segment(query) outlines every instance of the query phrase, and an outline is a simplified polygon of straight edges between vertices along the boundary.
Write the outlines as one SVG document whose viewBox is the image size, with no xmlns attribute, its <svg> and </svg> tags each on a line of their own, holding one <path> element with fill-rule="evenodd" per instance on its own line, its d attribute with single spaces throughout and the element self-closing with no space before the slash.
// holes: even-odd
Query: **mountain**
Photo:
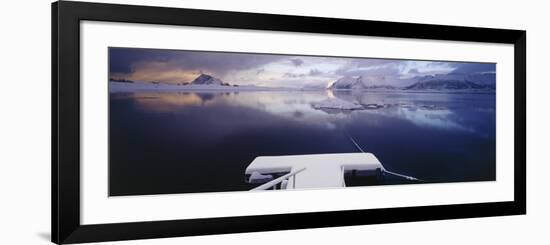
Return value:
<svg viewBox="0 0 550 245">
<path fill-rule="evenodd" d="M 345 76 L 335 81 L 329 88 L 332 89 L 363 89 L 364 87 L 363 80 L 362 82 L 362 77 L 360 76 L 356 78 L 348 76 Z"/>
<path fill-rule="evenodd" d="M 373 89 L 396 89 L 395 87 L 390 85 L 386 85 L 372 84 L 374 82 L 368 80 L 361 76 L 357 77 L 346 76 L 339 79 L 332 84 L 330 85 L 329 89 L 343 89 L 350 90 Z"/>
<path fill-rule="evenodd" d="M 398 89 L 397 87 L 390 85 L 370 85 L 365 87 L 367 88 L 365 89 L 389 89 L 387 90 L 394 89 Z"/>
<path fill-rule="evenodd" d="M 494 88 L 493 86 L 489 85 L 480 84 L 469 81 L 463 80 L 453 80 L 435 79 L 430 80 L 417 82 L 409 86 L 402 88 L 408 90 L 493 90 Z"/>
<path fill-rule="evenodd" d="M 226 83 L 225 83 L 219 79 L 209 75 L 203 74 L 201 74 L 190 83 L 188 84 L 191 85 L 209 85 L 226 86 L 230 86 L 230 84 Z"/>
<path fill-rule="evenodd" d="M 110 78 L 109 80 L 113 82 L 128 83 L 135 83 L 135 82 L 131 80 L 123 79 Z"/>
<path fill-rule="evenodd" d="M 487 85 L 494 89 L 496 88 L 496 73 L 477 73 L 475 74 L 465 75 L 464 79 L 475 83 L 483 85 Z"/>
<path fill-rule="evenodd" d="M 442 74 L 422 76 L 411 79 L 416 82 L 402 89 L 409 90 L 494 90 L 496 87 L 496 73 L 475 73 L 471 74 L 453 73 Z"/>
<path fill-rule="evenodd" d="M 443 74 L 431 75 L 416 77 L 413 80 L 417 82 L 436 81 L 453 81 L 466 82 L 470 82 L 481 85 L 485 85 L 495 89 L 496 79 L 496 73 L 477 73 L 469 74 L 451 73 L 449 74 Z"/>
</svg>

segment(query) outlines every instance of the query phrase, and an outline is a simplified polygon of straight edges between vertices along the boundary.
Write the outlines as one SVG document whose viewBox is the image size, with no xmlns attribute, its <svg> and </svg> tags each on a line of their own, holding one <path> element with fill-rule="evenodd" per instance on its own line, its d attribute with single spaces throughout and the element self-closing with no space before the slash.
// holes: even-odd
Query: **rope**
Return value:
<svg viewBox="0 0 550 245">
<path fill-rule="evenodd" d="M 385 169 L 382 169 L 383 172 L 392 175 L 414 181 L 423 181 L 423 180 L 415 178 L 415 177 L 405 175 L 389 171 Z M 365 153 L 365 152 L 347 131 L 346 132 L 346 133 L 349 138 L 356 147 L 358 149 L 363 153 Z"/>
<path fill-rule="evenodd" d="M 352 137 L 348 134 L 349 139 L 350 139 L 355 146 L 363 153 L 365 153 L 365 152 Z"/>
<path fill-rule="evenodd" d="M 422 181 L 423 183 L 423 180 L 419 179 L 409 176 L 400 174 L 386 170 L 384 170 L 384 172 L 389 174 L 403 178 L 414 181 Z"/>
</svg>

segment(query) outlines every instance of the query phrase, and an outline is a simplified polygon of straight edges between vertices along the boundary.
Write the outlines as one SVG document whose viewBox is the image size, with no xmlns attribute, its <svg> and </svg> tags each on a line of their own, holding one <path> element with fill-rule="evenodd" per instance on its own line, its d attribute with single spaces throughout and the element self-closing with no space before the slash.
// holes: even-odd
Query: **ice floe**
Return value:
<svg viewBox="0 0 550 245">
<path fill-rule="evenodd" d="M 358 103 L 354 102 L 347 101 L 342 99 L 334 98 L 329 98 L 319 102 L 312 103 L 313 108 L 318 109 L 330 109 L 351 110 L 355 110 L 364 109 L 364 107 Z"/>
</svg>

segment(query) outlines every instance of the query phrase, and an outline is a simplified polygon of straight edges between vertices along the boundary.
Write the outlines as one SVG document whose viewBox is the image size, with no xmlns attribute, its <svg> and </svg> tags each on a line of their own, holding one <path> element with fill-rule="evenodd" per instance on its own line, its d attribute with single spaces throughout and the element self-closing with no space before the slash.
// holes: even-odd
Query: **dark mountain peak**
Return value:
<svg viewBox="0 0 550 245">
<path fill-rule="evenodd" d="M 228 84 L 223 82 L 223 81 L 210 75 L 204 74 L 200 74 L 198 77 L 193 80 L 190 84 L 197 85 L 215 85 L 228 86 Z"/>
</svg>

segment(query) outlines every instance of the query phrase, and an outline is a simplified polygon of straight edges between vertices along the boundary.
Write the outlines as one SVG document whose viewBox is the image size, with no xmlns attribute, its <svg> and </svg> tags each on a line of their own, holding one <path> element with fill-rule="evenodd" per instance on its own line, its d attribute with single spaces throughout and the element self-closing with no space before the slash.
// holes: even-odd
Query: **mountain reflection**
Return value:
<svg viewBox="0 0 550 245">
<path fill-rule="evenodd" d="M 385 168 L 431 182 L 474 181 L 495 180 L 496 137 L 495 94 L 452 94 L 385 92 L 353 92 L 317 90 L 313 91 L 260 91 L 216 92 L 208 91 L 111 93 L 109 106 L 110 144 L 110 162 L 117 162 L 110 169 L 111 182 L 119 188 L 114 192 L 130 194 L 149 193 L 176 193 L 247 190 L 251 187 L 243 181 L 243 170 L 258 156 L 267 156 L 358 152 L 357 147 L 350 141 L 351 136 L 365 151 L 373 153 L 383 164 Z M 351 110 L 319 107 L 314 105 L 326 100 L 355 106 Z"/>
<path fill-rule="evenodd" d="M 220 92 L 204 91 L 196 92 L 140 92 L 125 94 L 117 94 L 111 99 L 124 98 L 132 98 L 141 109 L 162 112 L 180 112 L 192 107 L 204 107 L 220 105 L 253 109 L 261 112 L 307 124 L 324 125 L 331 129 L 359 117 L 367 124 L 377 124 L 368 115 L 376 115 L 404 120 L 421 127 L 429 127 L 450 130 L 475 131 L 478 126 L 479 121 L 475 120 L 477 114 L 488 114 L 494 117 L 495 100 L 493 94 L 449 94 L 427 93 L 378 92 L 318 90 L 320 91 L 264 91 Z M 338 99 L 364 106 L 359 110 L 352 110 L 325 108 L 314 108 L 312 104 L 327 99 Z"/>
</svg>

